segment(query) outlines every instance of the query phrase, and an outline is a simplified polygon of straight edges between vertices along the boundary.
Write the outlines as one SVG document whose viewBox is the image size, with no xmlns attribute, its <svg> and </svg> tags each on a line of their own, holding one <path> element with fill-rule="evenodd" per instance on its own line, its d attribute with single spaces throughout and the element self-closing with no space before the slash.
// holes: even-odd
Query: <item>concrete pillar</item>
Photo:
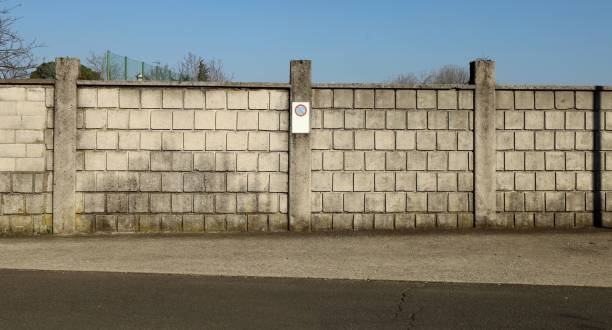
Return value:
<svg viewBox="0 0 612 330">
<path fill-rule="evenodd" d="M 289 204 L 289 225 L 291 231 L 306 231 L 310 230 L 311 207 L 311 149 L 310 134 L 290 134 L 289 149 L 289 196 L 288 200 Z M 311 88 L 311 62 L 308 60 L 293 60 L 290 64 L 290 81 L 291 85 L 290 102 L 311 102 L 312 89 Z"/>
<path fill-rule="evenodd" d="M 496 112 L 495 89 L 495 62 L 488 60 L 477 60 L 470 63 L 470 83 L 475 85 L 474 102 L 475 106 L 474 117 L 474 197 L 475 223 L 476 227 L 496 227 L 496 121 L 495 116 Z"/>
<path fill-rule="evenodd" d="M 53 189 L 53 234 L 72 234 L 75 230 L 75 211 L 76 139 L 77 80 L 80 64 L 79 59 L 69 58 L 56 58 L 55 72 L 56 77 L 54 95 L 54 132 Z"/>
</svg>

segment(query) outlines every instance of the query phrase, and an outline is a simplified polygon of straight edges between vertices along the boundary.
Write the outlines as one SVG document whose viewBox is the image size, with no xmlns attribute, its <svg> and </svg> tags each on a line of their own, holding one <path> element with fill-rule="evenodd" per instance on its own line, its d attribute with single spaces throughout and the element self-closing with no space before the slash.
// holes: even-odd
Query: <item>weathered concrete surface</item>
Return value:
<svg viewBox="0 0 612 330">
<path fill-rule="evenodd" d="M 78 59 L 68 58 L 56 58 L 56 69 L 54 116 L 54 145 L 53 218 L 53 234 L 69 234 L 75 231 L 75 192 L 76 170 L 76 129 L 77 87 L 76 82 L 79 72 L 80 63 Z"/>
<path fill-rule="evenodd" d="M 496 130 L 495 123 L 495 61 L 478 60 L 470 63 L 471 73 L 471 82 L 476 85 L 474 97 L 474 176 L 474 199 L 475 225 L 479 227 L 496 226 L 495 220 L 496 204 L 496 153 L 495 134 Z"/>
<path fill-rule="evenodd" d="M 314 234 L 302 235 L 293 233 L 268 235 L 238 234 L 231 235 L 119 236 L 32 238 L 9 238 L 0 240 L 0 268 L 19 269 L 94 271 L 193 274 L 229 276 L 243 276 L 428 281 L 593 286 L 612 287 L 612 230 L 600 230 L 572 232 L 494 232 L 477 230 L 468 232 L 442 232 L 398 234 Z"/>
<path fill-rule="evenodd" d="M 308 231 L 310 227 L 311 203 L 311 147 L 310 134 L 290 134 L 289 143 L 289 218 L 290 231 Z M 311 62 L 308 60 L 293 60 L 290 65 L 290 79 L 291 83 L 290 102 L 311 102 L 312 91 L 311 86 Z M 310 113 L 306 115 L 311 117 Z M 289 118 L 293 118 L 290 114 Z"/>
</svg>

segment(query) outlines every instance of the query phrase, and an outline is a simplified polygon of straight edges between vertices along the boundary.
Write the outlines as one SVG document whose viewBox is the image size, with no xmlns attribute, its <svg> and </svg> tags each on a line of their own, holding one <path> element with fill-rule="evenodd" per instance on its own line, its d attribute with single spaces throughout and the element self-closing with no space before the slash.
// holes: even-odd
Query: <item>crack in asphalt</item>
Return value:
<svg viewBox="0 0 612 330">
<path fill-rule="evenodd" d="M 404 304 L 406 298 L 407 292 L 408 291 L 403 291 L 401 294 L 400 301 L 398 302 L 396 310 L 392 320 L 397 320 L 403 309 L 402 305 Z M 413 318 L 413 314 L 411 314 L 411 319 Z"/>
</svg>

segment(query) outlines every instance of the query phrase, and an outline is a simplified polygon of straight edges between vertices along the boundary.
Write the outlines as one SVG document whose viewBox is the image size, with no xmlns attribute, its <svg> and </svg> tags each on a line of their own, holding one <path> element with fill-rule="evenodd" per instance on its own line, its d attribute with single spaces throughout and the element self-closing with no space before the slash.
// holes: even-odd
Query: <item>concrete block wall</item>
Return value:
<svg viewBox="0 0 612 330">
<path fill-rule="evenodd" d="M 55 81 L 34 80 L 0 81 L 0 234 L 55 234 L 136 232 L 310 231 L 444 229 L 480 227 L 507 228 L 580 228 L 612 225 L 612 88 L 601 86 L 523 86 L 495 84 L 495 62 L 472 61 L 469 85 L 312 84 L 310 60 L 291 61 L 289 83 L 133 82 L 99 82 L 77 81 L 79 60 L 59 57 Z M 289 101 L 311 102 L 311 134 L 290 134 Z"/>
<path fill-rule="evenodd" d="M 497 217 L 505 226 L 520 228 L 546 227 L 567 228 L 593 227 L 595 214 L 600 212 L 604 223 L 611 223 L 612 205 L 612 91 L 553 89 L 531 89 L 509 88 L 496 90 L 497 202 Z"/>
<path fill-rule="evenodd" d="M 276 89 L 231 89 L 219 88 L 83 87 L 78 89 L 76 194 L 77 230 L 81 232 L 188 232 L 213 231 L 287 231 L 288 153 L 288 90 Z"/>
<path fill-rule="evenodd" d="M 313 90 L 312 146 L 312 230 L 397 230 L 417 228 L 452 228 L 473 226 L 473 124 L 474 94 L 472 89 L 405 89 L 319 88 Z"/>
<path fill-rule="evenodd" d="M 13 86 L 0 86 L 0 197 L 1 201 L 0 216 L 0 233 L 42 234 L 51 232 L 52 221 L 51 217 L 52 209 L 51 196 L 52 186 L 53 112 L 53 88 L 46 86 L 29 85 Z"/>
</svg>

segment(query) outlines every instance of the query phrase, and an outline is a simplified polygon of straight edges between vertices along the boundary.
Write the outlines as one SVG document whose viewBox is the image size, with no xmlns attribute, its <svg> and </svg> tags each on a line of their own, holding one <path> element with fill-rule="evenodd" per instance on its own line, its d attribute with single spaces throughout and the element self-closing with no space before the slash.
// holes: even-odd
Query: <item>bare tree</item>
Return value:
<svg viewBox="0 0 612 330">
<path fill-rule="evenodd" d="M 412 73 L 409 73 L 405 74 L 400 74 L 394 77 L 391 80 L 387 81 L 390 83 L 407 84 L 417 84 L 421 82 L 421 80 L 416 74 Z"/>
<path fill-rule="evenodd" d="M 233 75 L 228 75 L 225 71 L 224 66 L 222 61 L 218 59 L 214 59 L 206 61 L 202 57 L 189 52 L 178 65 L 178 69 L 181 80 L 198 81 L 198 80 L 205 81 L 230 81 L 233 79 Z"/>
<path fill-rule="evenodd" d="M 469 72 L 466 68 L 456 65 L 446 65 L 436 70 L 435 70 L 428 75 L 426 77 L 423 81 L 423 83 L 430 84 L 463 84 L 468 83 L 470 77 Z"/>
<path fill-rule="evenodd" d="M 456 65 L 445 65 L 438 69 L 418 76 L 413 73 L 401 74 L 396 76 L 387 82 L 395 83 L 418 84 L 420 83 L 425 84 L 466 84 L 469 80 L 469 72 L 466 68 Z"/>
<path fill-rule="evenodd" d="M 203 58 L 195 54 L 189 52 L 178 65 L 178 69 L 180 77 L 180 80 L 197 81 L 201 64 L 204 62 Z"/>
<path fill-rule="evenodd" d="M 33 53 L 33 49 L 43 46 L 35 40 L 31 41 L 27 41 L 22 37 L 13 29 L 13 24 L 19 19 L 11 15 L 11 11 L 14 7 L 10 8 L 0 8 L 0 78 L 4 79 L 17 78 L 23 78 L 28 77 L 30 71 L 36 67 L 35 60 Z M 3 3 L 0 0 L 0 5 Z"/>
<path fill-rule="evenodd" d="M 214 60 L 207 61 L 206 64 L 208 71 L 208 80 L 213 81 L 220 81 L 224 82 L 233 80 L 233 74 L 229 75 L 225 72 L 222 60 L 216 59 L 212 59 Z"/>
</svg>

